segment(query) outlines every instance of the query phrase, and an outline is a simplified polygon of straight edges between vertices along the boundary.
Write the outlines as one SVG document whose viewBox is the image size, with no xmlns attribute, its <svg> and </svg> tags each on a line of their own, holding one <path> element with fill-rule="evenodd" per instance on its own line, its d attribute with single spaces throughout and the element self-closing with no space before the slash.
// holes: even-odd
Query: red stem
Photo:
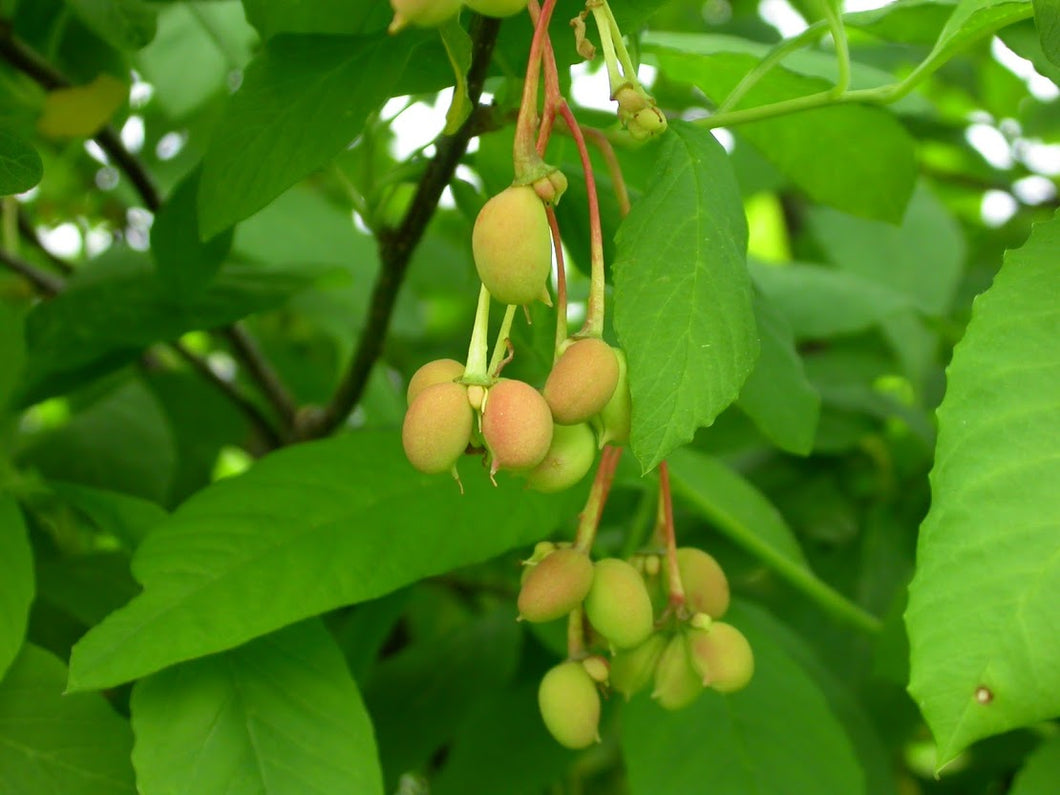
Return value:
<svg viewBox="0 0 1060 795">
<path fill-rule="evenodd" d="M 673 517 L 671 489 L 667 461 L 662 461 L 659 467 L 660 490 L 659 496 L 663 519 L 660 529 L 666 552 L 669 580 L 669 604 L 675 608 L 683 606 L 685 602 L 685 595 L 679 569 L 676 552 L 676 537 Z"/>
<path fill-rule="evenodd" d="M 560 345 L 567 337 L 567 293 L 565 273 L 565 264 L 558 221 L 553 207 L 550 205 L 545 208 L 551 230 L 557 265 L 556 316 L 556 330 L 555 349 L 557 358 Z"/>
<path fill-rule="evenodd" d="M 522 172 L 534 162 L 536 152 L 534 131 L 538 124 L 537 101 L 543 53 L 551 48 L 548 32 L 548 25 L 557 0 L 544 0 L 543 4 L 536 16 L 531 9 L 531 14 L 535 27 L 528 58 L 528 63 L 519 115 L 517 119 L 513 158 L 517 181 L 524 176 Z"/>
</svg>

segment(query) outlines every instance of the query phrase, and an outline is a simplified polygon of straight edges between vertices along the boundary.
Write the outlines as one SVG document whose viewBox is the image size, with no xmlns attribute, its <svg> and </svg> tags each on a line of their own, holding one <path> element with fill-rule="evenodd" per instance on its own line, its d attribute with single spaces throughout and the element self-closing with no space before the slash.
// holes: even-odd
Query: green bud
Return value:
<svg viewBox="0 0 1060 795">
<path fill-rule="evenodd" d="M 617 652 L 611 660 L 610 681 L 613 689 L 624 694 L 627 700 L 648 685 L 651 681 L 658 661 L 667 645 L 666 637 L 657 633 L 651 635 L 647 640 L 634 648 Z"/>
<path fill-rule="evenodd" d="M 555 550 L 529 571 L 518 596 L 518 609 L 521 617 L 535 623 L 555 620 L 568 614 L 583 601 L 591 586 L 594 575 L 593 565 L 584 552 L 569 548 Z"/>
<path fill-rule="evenodd" d="M 538 704 L 544 723 L 551 734 L 561 745 L 573 749 L 584 748 L 599 740 L 598 728 L 601 706 L 596 684 L 580 661 L 566 661 L 549 670 L 540 684 L 538 695 Z"/>
<path fill-rule="evenodd" d="M 684 635 L 678 632 L 668 642 L 660 657 L 655 670 L 653 697 L 664 708 L 670 710 L 680 709 L 692 703 L 703 690 L 703 684 L 690 658 Z"/>
<path fill-rule="evenodd" d="M 592 585 L 585 599 L 584 609 L 591 624 L 616 649 L 625 649 L 640 645 L 653 631 L 653 609 L 651 599 L 641 576 L 633 566 L 625 561 L 613 558 L 596 561 Z"/>
<path fill-rule="evenodd" d="M 733 692 L 743 688 L 750 682 L 754 671 L 754 662 L 752 649 L 745 636 L 730 624 L 715 621 L 705 630 L 694 628 L 688 631 L 688 645 L 691 661 L 703 684 L 723 693 Z"/>
</svg>

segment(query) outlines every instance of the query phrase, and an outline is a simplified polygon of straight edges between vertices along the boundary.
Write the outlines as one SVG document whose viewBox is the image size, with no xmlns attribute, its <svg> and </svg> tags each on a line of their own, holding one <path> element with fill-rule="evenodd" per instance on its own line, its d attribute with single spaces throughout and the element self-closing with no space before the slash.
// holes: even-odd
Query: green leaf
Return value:
<svg viewBox="0 0 1060 795">
<path fill-rule="evenodd" d="M 100 532 L 113 536 L 122 542 L 127 549 L 133 550 L 152 528 L 167 517 L 167 512 L 156 503 L 126 494 L 67 482 L 49 481 L 48 487 L 69 505 L 86 516 Z"/>
<path fill-rule="evenodd" d="M 961 0 L 952 13 L 929 54 L 908 79 L 915 79 L 921 74 L 933 72 L 963 48 L 1001 28 L 1032 16 L 1033 12 L 1031 0 Z"/>
<path fill-rule="evenodd" d="M 157 26 L 157 12 L 142 0 L 66 0 L 67 3 L 90 29 L 108 43 L 120 50 L 137 50 L 147 45 L 155 37 Z"/>
<path fill-rule="evenodd" d="M 209 288 L 183 302 L 163 285 L 143 255 L 121 249 L 97 259 L 89 269 L 71 279 L 61 295 L 34 308 L 26 318 L 26 334 L 29 352 L 24 400 L 38 400 L 82 382 L 84 370 L 94 370 L 94 374 L 125 364 L 148 345 L 177 338 L 188 331 L 218 328 L 259 311 L 274 308 L 318 277 L 321 270 L 304 266 L 297 269 L 264 269 L 259 267 L 231 266 L 220 272 Z"/>
<path fill-rule="evenodd" d="M 35 186 L 43 177 L 43 165 L 39 155 L 31 144 L 11 131 L 0 128 L 0 197 L 24 192 Z"/>
<path fill-rule="evenodd" d="M 289 0 L 243 0 L 247 18 L 258 30 L 265 39 L 283 33 L 342 35 L 357 34 L 385 28 L 394 14 L 387 3 L 358 0 L 300 0 L 296 3 Z"/>
<path fill-rule="evenodd" d="M 27 532 L 20 508 L 14 498 L 0 492 L 0 582 L 4 583 L 0 591 L 0 680 L 17 656 L 25 638 L 30 605 L 34 599 L 35 587 L 32 552 L 27 536 Z"/>
<path fill-rule="evenodd" d="M 930 190 L 922 185 L 913 193 L 900 227 L 859 218 L 829 208 L 815 207 L 807 213 L 806 222 L 810 232 L 823 249 L 828 259 L 841 269 L 886 287 L 907 298 L 912 305 L 928 315 L 943 315 L 949 310 L 961 278 L 965 252 L 964 238 L 957 222 Z M 822 298 L 814 293 L 819 305 Z"/>
<path fill-rule="evenodd" d="M 179 298 L 187 299 L 206 288 L 216 275 L 231 247 L 233 234 L 230 228 L 204 242 L 200 237 L 196 205 L 200 173 L 196 170 L 177 185 L 153 221 L 150 236 L 152 254 L 160 281 L 165 289 L 170 290 Z"/>
<path fill-rule="evenodd" d="M 711 134 L 684 123 L 674 123 L 660 145 L 656 170 L 659 176 L 621 225 L 616 238 L 617 254 L 613 269 L 615 285 L 615 327 L 628 359 L 633 408 L 631 446 L 644 471 L 652 469 L 675 447 L 691 440 L 697 427 L 711 424 L 716 416 L 735 400 L 757 357 L 758 345 L 751 302 L 751 288 L 745 261 L 747 229 L 739 193 L 725 152 Z"/>
<path fill-rule="evenodd" d="M 118 491 L 158 503 L 166 503 L 173 476 L 176 454 L 172 431 L 158 401 L 141 382 L 131 380 L 74 415 L 69 422 L 38 437 L 18 456 L 19 464 L 33 468 L 52 480 L 65 480 L 87 486 Z"/>
<path fill-rule="evenodd" d="M 857 215 L 896 223 L 901 220 L 915 185 L 917 173 L 913 140 L 890 112 L 876 107 L 852 105 L 836 105 L 743 124 L 735 128 L 737 133 L 756 147 L 775 166 L 815 201 L 835 206 Z M 759 62 L 757 56 L 728 52 L 714 52 L 715 38 L 686 34 L 655 34 L 649 39 L 663 71 L 672 79 L 691 82 L 719 104 L 739 82 Z M 776 67 L 758 82 L 735 107 L 739 109 L 757 107 L 825 91 L 833 86 L 829 80 L 797 74 L 783 67 Z"/>
<path fill-rule="evenodd" d="M 1034 0 L 1033 5 L 1035 23 L 1039 33 L 1042 49 L 1049 60 L 1060 67 L 1060 6 L 1053 0 Z"/>
<path fill-rule="evenodd" d="M 791 327 L 796 339 L 820 339 L 858 332 L 879 324 L 888 318 L 909 308 L 909 300 L 888 288 L 869 281 L 855 274 L 821 266 L 796 263 L 781 265 L 768 265 L 751 263 L 751 271 L 755 284 L 771 305 L 777 308 Z"/>
<path fill-rule="evenodd" d="M 19 382 L 23 370 L 25 358 L 25 345 L 22 315 L 6 303 L 0 303 L 0 362 L 4 363 L 0 370 L 0 415 L 6 409 Z"/>
<path fill-rule="evenodd" d="M 755 305 L 756 324 L 760 337 L 761 353 L 754 369 L 743 386 L 737 404 L 755 423 L 758 428 L 782 450 L 806 456 L 812 449 L 820 411 L 820 396 L 806 377 L 801 359 L 795 348 L 794 337 L 790 326 L 777 308 L 767 301 L 756 296 Z"/>
<path fill-rule="evenodd" d="M 448 57 L 453 69 L 455 81 L 454 91 L 449 110 L 447 112 L 444 134 L 451 135 L 457 131 L 472 111 L 467 89 L 467 74 L 472 62 L 472 40 L 454 16 L 440 27 L 440 32 Z"/>
<path fill-rule="evenodd" d="M 1015 778 L 1008 795 L 1050 795 L 1056 790 L 1056 782 L 1060 780 L 1060 736 L 1054 736 L 1042 742 L 1027 758 L 1025 763 Z"/>
<path fill-rule="evenodd" d="M 916 568 L 906 617 L 911 649 L 910 690 L 936 737 L 940 767 L 975 740 L 1060 714 L 1060 627 L 1056 606 L 1060 598 L 1060 466 L 1055 435 L 1060 419 L 1060 272 L 1056 267 L 1056 251 L 1060 249 L 1060 219 L 1036 225 L 1023 248 L 1008 252 L 992 287 L 976 300 L 966 335 L 953 352 L 946 395 L 938 411 L 938 441 L 931 479 L 933 502 L 920 530 Z"/>
<path fill-rule="evenodd" d="M 938 36 L 952 12 L 956 0 L 898 0 L 878 8 L 845 14 L 842 18 L 845 26 L 858 28 L 886 40 L 907 44 L 934 44 Z"/>
<path fill-rule="evenodd" d="M 241 89 L 233 96 L 218 123 L 204 159 L 199 195 L 200 234 L 207 238 L 256 212 L 298 181 L 329 161 L 358 136 L 368 115 L 388 98 L 418 37 L 378 35 L 371 37 L 335 37 L 287 36 L 269 42 L 264 52 L 248 66 Z"/>
<path fill-rule="evenodd" d="M 464 467 L 464 496 L 449 477 L 420 476 L 406 463 L 397 433 L 364 431 L 325 441 L 289 448 L 261 460 L 245 475 L 220 481 L 191 498 L 145 539 L 133 560 L 134 573 L 145 592 L 89 632 L 73 650 L 71 684 L 74 689 L 104 687 L 139 677 L 186 659 L 230 648 L 254 637 L 334 607 L 374 598 L 421 578 L 484 559 L 542 537 L 565 516 L 575 512 L 584 488 L 559 498 L 533 494 L 516 482 L 503 479 L 499 488 L 492 487 L 475 460 Z"/>
<path fill-rule="evenodd" d="M 0 791 L 13 794 L 52 795 L 89 795 L 135 793 L 134 776 L 129 757 L 132 746 L 132 735 L 128 723 L 116 715 L 99 693 L 63 694 L 67 669 L 57 657 L 35 646 L 26 645 L 0 685 Z"/>
<path fill-rule="evenodd" d="M 356 686 L 335 643 L 318 621 L 306 621 L 221 654 L 182 664 L 136 683 L 130 708 L 136 737 L 133 759 L 140 791 L 147 795 L 237 792 L 301 795 L 309 793 L 384 793 L 371 724 Z"/>
<path fill-rule="evenodd" d="M 747 636 L 755 653 L 755 674 L 745 690 L 725 696 L 708 689 L 690 706 L 678 711 L 666 711 L 644 695 L 634 698 L 622 712 L 622 744 L 632 795 L 680 795 L 708 791 L 713 795 L 745 795 L 749 793 L 813 793 L 817 795 L 855 795 L 865 792 L 865 780 L 850 741 L 816 683 L 770 634 L 775 621 L 759 611 L 737 604 L 727 618 Z M 783 705 L 783 720 L 778 720 L 778 705 Z"/>
</svg>

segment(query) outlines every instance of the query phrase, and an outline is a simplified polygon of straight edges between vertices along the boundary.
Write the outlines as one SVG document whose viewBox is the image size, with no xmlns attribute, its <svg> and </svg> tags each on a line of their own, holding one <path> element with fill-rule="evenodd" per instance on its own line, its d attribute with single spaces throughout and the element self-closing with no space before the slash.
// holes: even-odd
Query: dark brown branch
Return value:
<svg viewBox="0 0 1060 795">
<path fill-rule="evenodd" d="M 436 208 L 442 192 L 450 180 L 470 141 L 481 122 L 478 113 L 473 113 L 453 135 L 440 137 L 436 142 L 436 153 L 421 179 L 417 192 L 400 226 L 379 235 L 380 269 L 372 290 L 369 315 L 348 369 L 329 404 L 316 415 L 306 414 L 303 426 L 295 430 L 298 438 L 314 438 L 326 436 L 340 426 L 359 401 L 373 367 L 381 354 L 398 293 L 403 283 L 412 254 L 421 239 Z M 473 47 L 472 63 L 468 75 L 468 93 L 472 106 L 477 108 L 500 23 L 494 19 L 475 17 L 471 32 Z"/>
<path fill-rule="evenodd" d="M 10 270 L 24 277 L 41 293 L 50 297 L 58 294 L 63 288 L 63 282 L 59 277 L 41 270 L 28 262 L 0 248 L 0 262 Z"/>
<path fill-rule="evenodd" d="M 49 262 L 55 268 L 65 275 L 71 275 L 75 270 L 69 263 L 52 253 L 45 245 L 25 213 L 20 206 L 18 213 L 18 227 L 20 232 Z"/>
<path fill-rule="evenodd" d="M 245 329 L 238 325 L 233 325 L 223 329 L 222 333 L 231 345 L 236 356 L 247 368 L 249 374 L 272 405 L 279 412 L 284 428 L 293 428 L 298 406 L 270 363 L 261 351 L 256 342 Z"/>
</svg>

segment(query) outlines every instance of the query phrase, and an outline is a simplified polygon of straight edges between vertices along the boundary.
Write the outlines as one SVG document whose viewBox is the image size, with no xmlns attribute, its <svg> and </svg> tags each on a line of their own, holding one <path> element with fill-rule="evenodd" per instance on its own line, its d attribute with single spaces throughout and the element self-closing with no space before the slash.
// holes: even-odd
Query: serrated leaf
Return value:
<svg viewBox="0 0 1060 795">
<path fill-rule="evenodd" d="M 4 583 L 0 591 L 0 680 L 17 656 L 25 638 L 30 606 L 34 598 L 35 588 L 32 553 L 21 511 L 13 497 L 0 493 L 0 582 Z"/>
<path fill-rule="evenodd" d="M 906 617 L 911 649 L 910 691 L 936 737 L 940 767 L 975 740 L 1060 714 L 1060 525 L 1060 434 L 1060 272 L 1056 267 L 1056 251 L 1060 249 L 1060 218 L 1035 226 L 1023 248 L 1008 252 L 992 287 L 976 300 L 966 335 L 954 350 L 945 397 L 938 411 L 939 435 L 931 478 L 932 504 L 920 530 L 916 568 Z"/>
<path fill-rule="evenodd" d="M 67 3 L 89 28 L 112 46 L 122 50 L 137 50 L 147 45 L 154 38 L 157 28 L 157 11 L 142 0 L 66 0 Z"/>
<path fill-rule="evenodd" d="M 249 639 L 337 606 L 372 599 L 416 580 L 488 558 L 514 546 L 538 540 L 566 516 L 574 513 L 584 488 L 562 497 L 537 495 L 508 480 L 495 489 L 482 474 L 477 461 L 465 463 L 463 497 L 450 478 L 419 475 L 405 462 L 398 433 L 364 431 L 334 439 L 290 448 L 261 460 L 245 475 L 220 481 L 191 498 L 146 538 L 134 556 L 133 569 L 145 592 L 91 630 L 74 648 L 70 687 L 81 690 L 124 682 L 184 660 L 233 647 Z"/>
<path fill-rule="evenodd" d="M 622 747 L 633 795 L 682 795 L 709 790 L 712 795 L 745 795 L 749 793 L 814 793 L 818 795 L 855 795 L 866 792 L 864 777 L 850 741 L 817 684 L 773 637 L 771 631 L 776 621 L 760 611 L 736 603 L 725 619 L 740 629 L 749 639 L 755 655 L 755 674 L 746 689 L 726 696 L 707 689 L 691 706 L 677 711 L 666 711 L 644 695 L 634 698 L 622 712 Z M 778 720 L 778 704 L 783 704 L 783 720 Z"/>
<path fill-rule="evenodd" d="M 197 211 L 197 200 L 200 172 L 196 170 L 175 187 L 153 221 L 150 234 L 151 252 L 161 284 L 180 298 L 187 298 L 204 289 L 214 278 L 230 249 L 233 237 L 232 229 L 228 229 L 205 241 L 200 238 Z"/>
<path fill-rule="evenodd" d="M 252 792 L 273 795 L 304 795 L 346 792 L 383 795 L 383 788 L 371 723 L 357 688 L 336 645 L 319 621 L 306 621 L 218 655 L 188 662 L 136 683 L 130 707 L 137 740 L 132 754 L 141 795 L 194 795 L 218 792 Z"/>
<path fill-rule="evenodd" d="M 820 412 L 820 396 L 806 376 L 800 356 L 796 350 L 792 329 L 780 312 L 766 300 L 756 296 L 754 305 L 756 324 L 760 337 L 761 353 L 754 369 L 743 386 L 737 404 L 766 436 L 783 450 L 806 456 L 812 449 Z"/>
<path fill-rule="evenodd" d="M 128 723 L 117 715 L 98 693 L 63 694 L 67 669 L 57 657 L 28 643 L 0 684 L 0 792 L 39 795 L 118 795 L 135 793 L 134 776 L 129 757 L 132 746 L 132 735 Z"/>
<path fill-rule="evenodd" d="M 913 140 L 891 112 L 880 108 L 847 104 L 833 105 L 774 118 L 739 124 L 733 129 L 811 198 L 856 215 L 895 223 L 900 222 L 916 182 L 917 172 Z M 657 55 L 662 70 L 672 79 L 693 83 L 715 102 L 720 104 L 745 75 L 757 65 L 759 57 L 738 52 L 715 52 L 716 37 L 660 32 L 649 39 L 652 51 Z M 735 110 L 763 106 L 832 89 L 832 81 L 791 71 L 784 67 L 774 67 L 735 105 Z"/>
<path fill-rule="evenodd" d="M 930 73 L 938 68 L 956 53 L 973 42 L 984 37 L 1005 26 L 1030 17 L 1033 13 L 1031 0 L 960 0 L 947 21 L 930 53 L 917 67 L 915 73 Z"/>
<path fill-rule="evenodd" d="M 1052 795 L 1060 778 L 1060 736 L 1055 736 L 1043 741 L 1028 757 L 1013 781 L 1009 795 Z"/>
<path fill-rule="evenodd" d="M 1033 5 L 1035 23 L 1039 33 L 1042 49 L 1049 60 L 1060 67 L 1060 6 L 1052 0 L 1034 0 Z"/>
<path fill-rule="evenodd" d="M 751 289 L 745 261 L 747 229 L 739 193 L 726 153 L 713 136 L 688 124 L 675 122 L 661 143 L 656 166 L 658 177 L 618 229 L 613 270 L 615 285 L 615 327 L 628 359 L 633 404 L 631 446 L 644 471 L 654 468 L 674 447 L 691 440 L 696 429 L 711 424 L 717 415 L 735 400 L 757 357 L 758 343 L 751 304 Z"/>
<path fill-rule="evenodd" d="M 21 137 L 8 130 L 0 129 L 0 197 L 24 192 L 35 186 L 41 180 L 43 173 L 43 166 L 40 156 L 32 145 Z"/>
<path fill-rule="evenodd" d="M 400 76 L 417 37 L 379 35 L 368 37 L 285 36 L 268 42 L 263 53 L 248 65 L 242 87 L 231 99 L 215 129 L 204 159 L 199 194 L 200 234 L 207 239 L 265 206 L 290 186 L 330 160 L 358 136 L 369 113 L 384 103 Z"/>
</svg>

